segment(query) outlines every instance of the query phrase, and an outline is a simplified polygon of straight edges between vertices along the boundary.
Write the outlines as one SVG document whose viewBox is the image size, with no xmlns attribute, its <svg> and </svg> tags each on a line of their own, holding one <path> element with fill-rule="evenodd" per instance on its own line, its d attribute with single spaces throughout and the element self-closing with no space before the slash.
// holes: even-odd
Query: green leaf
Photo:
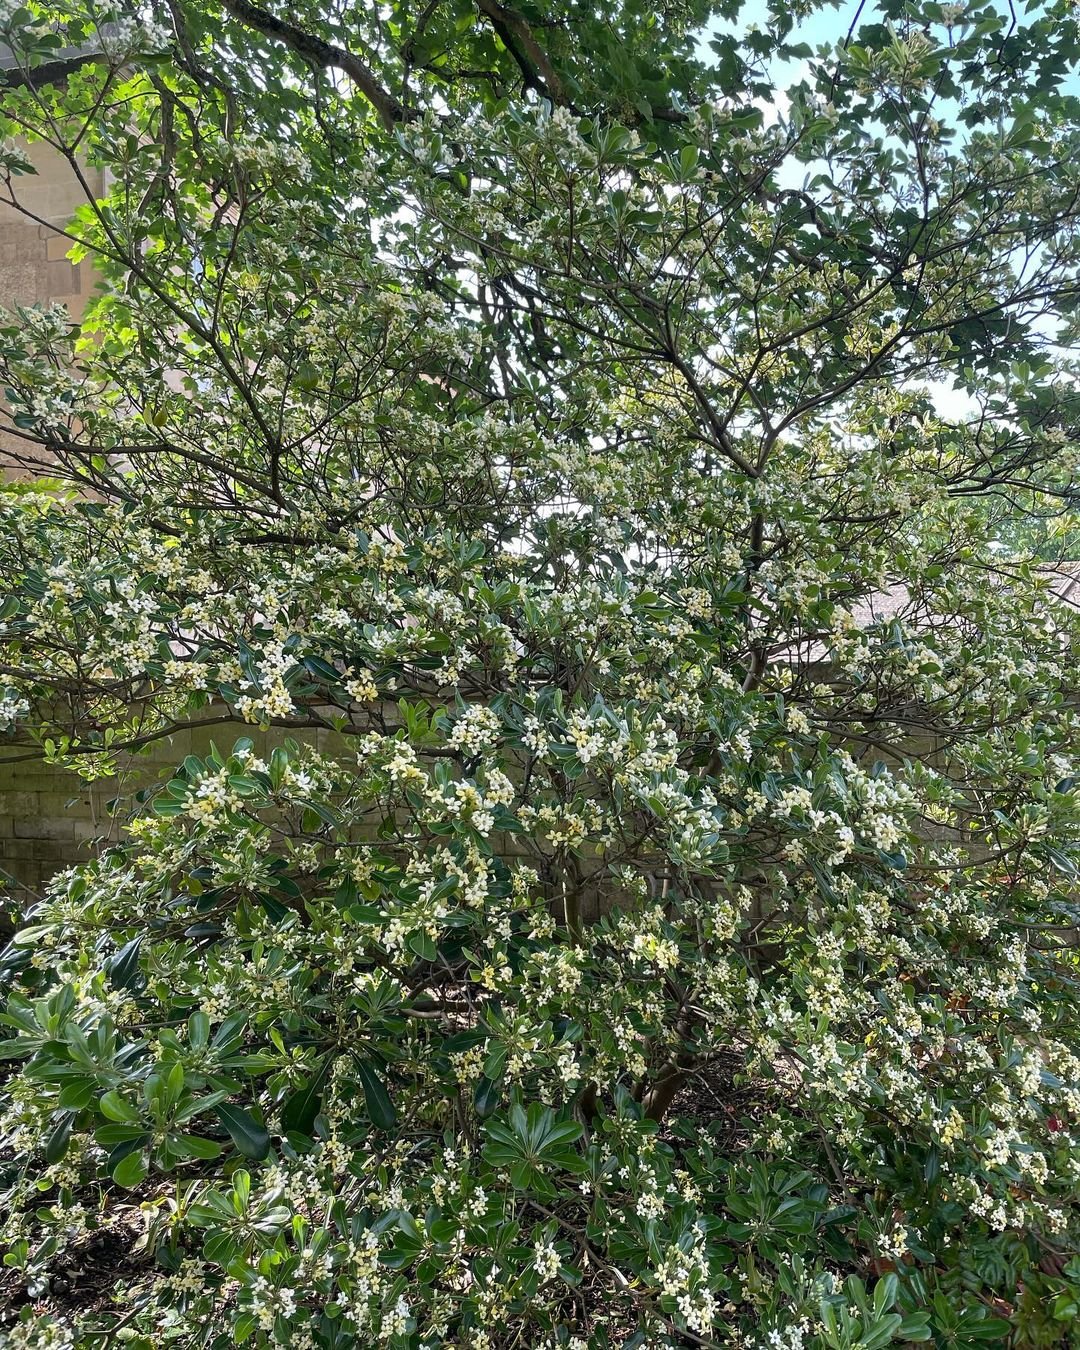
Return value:
<svg viewBox="0 0 1080 1350">
<path fill-rule="evenodd" d="M 962 1325 L 961 1333 L 964 1338 L 975 1341 L 1001 1341 L 1006 1339 L 1010 1336 L 1012 1329 L 1009 1323 L 1002 1318 L 984 1317 L 977 1321 L 972 1319 L 965 1318 Z"/>
<path fill-rule="evenodd" d="M 312 813 L 320 821 L 329 825 L 340 825 L 340 815 L 325 803 L 313 801 L 309 799 L 297 799 L 299 805 Z"/>
<path fill-rule="evenodd" d="M 203 1160 L 213 1160 L 220 1156 L 223 1150 L 222 1145 L 215 1141 L 198 1136 L 188 1135 L 183 1135 L 173 1141 L 175 1151 L 188 1157 Z"/>
<path fill-rule="evenodd" d="M 141 1125 L 112 1124 L 100 1127 L 94 1131 L 94 1138 L 103 1147 L 112 1149 L 120 1145 L 142 1142 L 149 1138 L 146 1129 Z"/>
<path fill-rule="evenodd" d="M 361 1060 L 357 1067 L 364 1093 L 369 1116 L 376 1128 L 384 1130 L 392 1129 L 397 1121 L 397 1113 L 384 1085 L 371 1063 Z"/>
<path fill-rule="evenodd" d="M 281 1112 L 282 1130 L 286 1133 L 297 1133 L 311 1138 L 313 1126 L 321 1105 L 321 1091 L 329 1063 L 325 1061 L 303 1086 L 294 1091 L 284 1102 Z"/>
<path fill-rule="evenodd" d="M 903 1320 L 897 1331 L 898 1340 L 909 1342 L 917 1342 L 929 1340 L 932 1334 L 929 1326 L 930 1314 L 926 1312 L 920 1312 Z"/>
<path fill-rule="evenodd" d="M 62 1160 L 69 1147 L 73 1125 L 77 1115 L 76 1111 L 64 1111 L 58 1117 L 46 1138 L 44 1152 L 47 1163 L 54 1164 Z"/>
<path fill-rule="evenodd" d="M 67 1081 L 59 1093 L 59 1105 L 66 1109 L 82 1110 L 89 1106 L 97 1094 L 99 1086 L 96 1080 L 91 1078 L 78 1078 Z"/>
<path fill-rule="evenodd" d="M 435 942 L 425 931 L 418 930 L 409 935 L 407 942 L 408 948 L 424 961 L 433 962 L 437 959 L 437 947 Z"/>
<path fill-rule="evenodd" d="M 123 1098 L 117 1090 L 110 1090 L 101 1096 L 98 1102 L 99 1111 L 109 1120 L 117 1123 L 134 1124 L 141 1124 L 141 1116 L 137 1109 Z"/>
<path fill-rule="evenodd" d="M 214 1109 L 216 1115 L 231 1137 L 238 1151 L 244 1156 L 257 1161 L 266 1157 L 270 1150 L 270 1135 L 248 1110 L 221 1102 Z"/>
<path fill-rule="evenodd" d="M 146 1156 L 142 1150 L 137 1150 L 129 1153 L 119 1161 L 113 1170 L 112 1175 L 117 1184 L 127 1189 L 131 1189 L 143 1181 L 147 1175 L 149 1168 Z"/>
<path fill-rule="evenodd" d="M 477 1081 L 474 1089 L 473 1100 L 475 1109 L 480 1119 L 486 1119 L 494 1113 L 498 1106 L 501 1099 L 501 1080 L 494 1080 L 482 1075 Z"/>
<path fill-rule="evenodd" d="M 128 942 L 105 964 L 111 983 L 118 989 L 133 989 L 139 982 L 140 975 L 139 958 L 143 937 L 139 935 Z"/>
</svg>

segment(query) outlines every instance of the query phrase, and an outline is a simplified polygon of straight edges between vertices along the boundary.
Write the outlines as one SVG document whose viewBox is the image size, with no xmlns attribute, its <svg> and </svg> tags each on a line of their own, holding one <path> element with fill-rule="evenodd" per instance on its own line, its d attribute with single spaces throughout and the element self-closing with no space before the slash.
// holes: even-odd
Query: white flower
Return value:
<svg viewBox="0 0 1080 1350">
<path fill-rule="evenodd" d="M 534 1246 L 533 1264 L 539 1274 L 541 1283 L 545 1283 L 557 1276 L 561 1263 L 561 1259 L 555 1247 L 541 1238 Z"/>
</svg>

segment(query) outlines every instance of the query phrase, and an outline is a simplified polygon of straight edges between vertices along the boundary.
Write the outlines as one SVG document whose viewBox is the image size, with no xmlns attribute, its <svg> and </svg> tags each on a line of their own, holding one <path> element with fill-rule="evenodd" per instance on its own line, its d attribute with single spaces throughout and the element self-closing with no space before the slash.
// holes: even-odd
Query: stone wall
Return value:
<svg viewBox="0 0 1080 1350">
<path fill-rule="evenodd" d="M 30 215 L 0 202 L 0 313 L 17 305 L 65 304 L 73 320 L 80 320 L 97 281 L 89 258 L 74 266 L 66 256 L 72 242 L 61 233 L 85 199 L 85 192 L 71 166 L 52 148 L 38 143 L 23 147 L 38 172 L 13 178 L 14 193 Z M 26 444 L 0 431 L 0 453 L 7 447 L 32 460 L 39 460 L 47 473 L 47 459 L 30 452 Z M 103 185 L 101 173 L 85 167 L 83 173 L 88 190 L 101 194 Z M 6 478 L 25 478 L 37 470 L 24 463 L 15 471 L 10 464 L 0 469 Z"/>
<path fill-rule="evenodd" d="M 89 857 L 90 841 L 109 834 L 111 825 L 105 803 L 117 791 L 113 782 L 86 785 L 73 775 L 40 762 L 4 765 L 0 770 L 0 878 L 6 889 L 7 908 L 18 910 L 38 892 L 54 871 Z"/>
<path fill-rule="evenodd" d="M 169 776 L 189 753 L 205 758 L 214 742 L 225 753 L 241 735 L 253 739 L 258 754 L 267 758 L 274 745 L 286 737 L 282 731 L 265 732 L 240 723 L 189 728 L 151 744 L 142 754 L 128 758 L 118 775 L 87 783 L 74 774 L 35 758 L 16 759 L 11 756 L 24 752 L 0 749 L 0 886 L 0 904 L 11 913 L 20 911 L 40 894 L 45 883 L 58 870 L 89 859 L 95 849 L 120 838 L 123 810 L 114 816 L 109 806 L 119 798 L 129 807 L 132 794 Z M 344 741 L 331 732 L 301 731 L 290 733 L 297 742 L 310 744 L 326 754 L 343 753 Z"/>
<path fill-rule="evenodd" d="M 39 890 L 43 880 L 58 869 L 88 856 L 89 840 L 108 834 L 112 825 L 105 804 L 117 794 L 116 782 L 87 785 L 73 775 L 37 761 L 3 762 L 4 751 L 0 749 L 0 882 L 7 876 L 11 905 Z M 74 320 L 81 318 L 96 281 L 89 259 L 75 266 L 66 257 L 71 242 L 61 233 L 86 196 L 71 166 L 54 150 L 39 143 L 24 147 L 37 173 L 18 176 L 12 181 L 17 197 L 34 219 L 0 202 L 0 306 L 65 304 Z M 94 194 L 102 191 L 101 174 L 86 168 L 86 184 Z M 0 449 L 6 441 L 0 432 Z"/>
<path fill-rule="evenodd" d="M 9 206 L 0 203 L 0 304 L 65 303 L 75 320 L 81 317 L 95 280 L 89 259 L 75 266 L 66 257 L 71 243 L 60 232 L 86 198 L 70 165 L 51 147 L 35 144 L 25 147 L 37 173 L 15 177 L 12 182 L 18 199 L 37 221 Z M 101 192 L 101 174 L 87 169 L 86 176 L 91 192 Z"/>
</svg>

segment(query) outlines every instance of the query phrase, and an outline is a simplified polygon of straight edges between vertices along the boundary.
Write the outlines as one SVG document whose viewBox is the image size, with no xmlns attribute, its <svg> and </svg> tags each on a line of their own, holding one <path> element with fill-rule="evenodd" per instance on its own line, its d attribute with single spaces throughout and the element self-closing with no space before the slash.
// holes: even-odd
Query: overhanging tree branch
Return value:
<svg viewBox="0 0 1080 1350">
<path fill-rule="evenodd" d="M 380 84 L 369 66 L 353 52 L 327 41 L 289 21 L 280 18 L 246 0 L 225 0 L 225 8 L 237 21 L 275 40 L 282 42 L 303 59 L 316 67 L 338 69 L 346 75 L 374 107 L 384 125 L 388 130 L 408 119 L 410 115 L 404 105 Z"/>
<path fill-rule="evenodd" d="M 538 42 L 528 22 L 518 11 L 503 5 L 496 0 L 478 0 L 478 8 L 491 22 L 496 32 L 518 64 L 528 86 L 535 88 L 556 103 L 565 105 L 568 101 L 563 84 L 546 53 Z"/>
</svg>

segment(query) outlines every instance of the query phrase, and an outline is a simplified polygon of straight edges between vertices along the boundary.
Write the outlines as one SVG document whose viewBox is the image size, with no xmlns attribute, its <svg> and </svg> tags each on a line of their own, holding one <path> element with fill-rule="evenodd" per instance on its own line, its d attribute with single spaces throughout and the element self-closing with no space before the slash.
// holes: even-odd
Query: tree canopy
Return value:
<svg viewBox="0 0 1080 1350">
<path fill-rule="evenodd" d="M 86 196 L 66 234 L 102 281 L 81 323 L 60 308 L 18 306 L 1 318 L 0 765 L 34 757 L 106 778 L 179 729 L 210 723 L 221 746 L 117 804 L 126 842 L 67 872 L 24 914 L 2 964 L 9 1076 L 0 1092 L 9 1344 L 28 1346 L 552 1347 L 725 1345 L 874 1350 L 889 1343 L 1073 1345 L 1080 1301 L 1076 615 L 1067 600 L 1080 416 L 1074 349 L 1080 281 L 1080 39 L 1074 6 L 884 0 L 837 13 L 810 0 L 741 4 L 464 0 L 358 6 L 167 0 L 129 9 L 0 0 L 0 198 L 25 215 L 34 144 L 50 146 Z M 106 1237 L 139 1250 L 107 1302 L 65 1299 L 57 1274 Z M 832 13 L 834 39 L 804 41 Z"/>
</svg>

